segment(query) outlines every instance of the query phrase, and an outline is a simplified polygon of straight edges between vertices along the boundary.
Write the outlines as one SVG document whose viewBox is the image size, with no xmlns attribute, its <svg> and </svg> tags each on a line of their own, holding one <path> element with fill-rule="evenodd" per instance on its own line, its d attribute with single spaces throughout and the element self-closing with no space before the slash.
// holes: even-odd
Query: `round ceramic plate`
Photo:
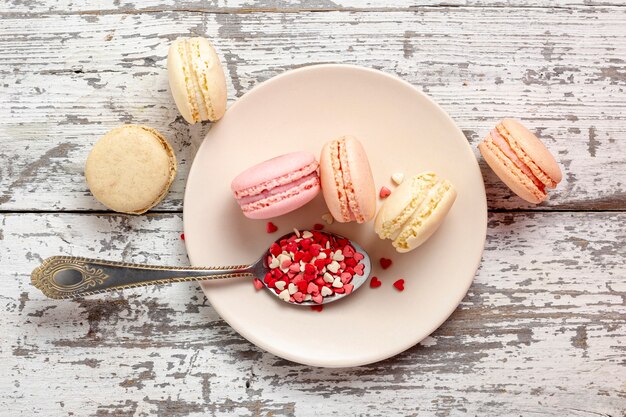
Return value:
<svg viewBox="0 0 626 417">
<path fill-rule="evenodd" d="M 447 114 L 428 97 L 406 82 L 379 71 L 347 65 L 317 65 L 290 71 L 262 83 L 240 98 L 212 128 L 199 149 L 190 172 L 184 200 L 184 228 L 186 248 L 193 266 L 238 265 L 255 261 L 277 237 L 296 228 L 305 229 L 322 222 L 321 216 L 327 212 L 321 193 L 315 200 L 299 210 L 272 220 L 278 227 L 278 233 L 266 234 L 266 221 L 245 219 L 231 193 L 230 182 L 241 171 L 254 164 L 284 153 L 306 150 L 318 155 L 324 142 L 343 135 L 353 135 L 361 140 L 369 156 L 377 187 L 386 186 L 393 190 L 390 175 L 401 171 L 408 176 L 431 169 L 455 184 L 458 193 L 457 200 L 440 228 L 424 245 L 407 254 L 397 254 L 389 241 L 381 241 L 373 231 L 373 221 L 363 225 L 334 223 L 325 229 L 356 240 L 368 251 L 374 265 L 372 274 L 382 281 L 381 287 L 372 290 L 367 283 L 345 300 L 324 306 L 323 312 L 286 304 L 263 290 L 256 292 L 250 279 L 243 278 L 217 282 L 203 282 L 202 287 L 209 301 L 224 320 L 249 341 L 276 355 L 303 364 L 331 367 L 355 366 L 382 360 L 403 351 L 419 342 L 440 326 L 455 309 L 468 290 L 479 264 L 486 236 L 487 210 L 483 181 L 475 156 L 464 135 Z M 378 265 L 381 257 L 393 259 L 393 265 L 385 271 Z M 405 291 L 399 292 L 391 284 L 401 278 L 405 279 Z"/>
</svg>

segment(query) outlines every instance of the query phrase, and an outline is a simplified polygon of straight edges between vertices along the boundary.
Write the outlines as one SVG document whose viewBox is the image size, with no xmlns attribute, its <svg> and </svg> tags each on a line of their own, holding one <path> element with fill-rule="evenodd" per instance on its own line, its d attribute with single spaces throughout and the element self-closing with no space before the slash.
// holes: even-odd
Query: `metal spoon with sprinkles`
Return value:
<svg viewBox="0 0 626 417">
<path fill-rule="evenodd" d="M 339 235 L 318 231 L 296 231 L 278 238 L 261 257 L 253 264 L 225 267 L 182 267 L 154 266 L 75 257 L 55 256 L 46 259 L 31 274 L 32 283 L 48 297 L 56 299 L 68 299 L 142 286 L 165 284 L 176 282 L 239 278 L 243 277 L 254 278 L 255 287 L 265 287 L 273 295 L 290 304 L 302 306 L 322 305 L 339 300 L 354 292 L 367 280 L 371 271 L 370 257 L 360 245 Z"/>
</svg>

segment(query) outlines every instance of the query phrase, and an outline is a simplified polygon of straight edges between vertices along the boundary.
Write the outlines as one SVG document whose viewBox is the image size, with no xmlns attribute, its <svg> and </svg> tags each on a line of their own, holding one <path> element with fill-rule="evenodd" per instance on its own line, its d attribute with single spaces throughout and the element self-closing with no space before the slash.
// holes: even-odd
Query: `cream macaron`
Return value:
<svg viewBox="0 0 626 417">
<path fill-rule="evenodd" d="M 411 251 L 425 242 L 439 227 L 448 213 L 456 198 L 456 192 L 453 186 L 448 180 L 438 178 L 434 172 L 425 172 L 403 181 L 391 194 L 385 201 L 378 213 L 375 220 L 375 230 L 381 239 L 390 239 L 396 250 L 402 253 Z"/>
<path fill-rule="evenodd" d="M 211 43 L 207 39 L 200 37 L 178 38 L 171 45 L 168 53 L 167 66 L 170 89 L 176 104 L 181 114 L 186 121 L 192 124 L 201 121 L 217 121 L 225 114 L 227 100 L 227 91 L 225 75 L 219 58 Z"/>
<path fill-rule="evenodd" d="M 85 170 L 86 181 L 94 197 L 113 211 L 132 214 L 141 214 L 158 204 L 166 194 L 176 175 L 177 167 L 176 157 L 170 145 L 162 135 L 152 128 L 136 125 L 124 125 L 110 131 L 95 144 L 87 159 Z"/>
</svg>

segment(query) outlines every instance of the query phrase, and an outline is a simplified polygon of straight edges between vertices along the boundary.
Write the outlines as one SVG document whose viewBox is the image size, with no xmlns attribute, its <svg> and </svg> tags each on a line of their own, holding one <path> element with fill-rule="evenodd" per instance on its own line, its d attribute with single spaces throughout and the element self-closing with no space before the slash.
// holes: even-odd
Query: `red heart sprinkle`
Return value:
<svg viewBox="0 0 626 417">
<path fill-rule="evenodd" d="M 271 222 L 267 222 L 266 227 L 266 232 L 269 233 L 273 233 L 277 231 L 278 229 L 278 227 Z"/>
<path fill-rule="evenodd" d="M 320 312 L 323 310 L 323 305 L 314 306 L 316 305 L 312 306 L 311 305 L 311 310 L 315 311 Z"/>
<path fill-rule="evenodd" d="M 392 260 L 387 258 L 380 258 L 380 264 L 383 269 L 385 269 L 389 268 L 392 264 Z"/>
<path fill-rule="evenodd" d="M 263 288 L 264 286 L 264 285 L 258 278 L 254 278 L 253 283 L 254 286 L 256 290 L 259 290 Z"/>
<path fill-rule="evenodd" d="M 371 281 L 370 282 L 370 287 L 373 288 L 377 288 L 381 286 L 382 284 L 382 282 L 376 277 L 372 277 Z"/>
<path fill-rule="evenodd" d="M 383 186 L 380 190 L 379 194 L 380 198 L 385 198 L 391 195 L 391 189 L 390 191 L 387 187 Z"/>
<path fill-rule="evenodd" d="M 402 291 L 404 290 L 404 279 L 399 279 L 393 283 L 393 285 L 397 290 Z"/>
<path fill-rule="evenodd" d="M 180 239 L 184 241 L 185 240 L 185 236 L 183 232 L 180 236 Z"/>
<path fill-rule="evenodd" d="M 314 230 L 322 230 L 324 229 L 324 225 L 322 224 L 316 223 L 315 225 L 314 223 L 314 227 L 313 225 Z"/>
</svg>

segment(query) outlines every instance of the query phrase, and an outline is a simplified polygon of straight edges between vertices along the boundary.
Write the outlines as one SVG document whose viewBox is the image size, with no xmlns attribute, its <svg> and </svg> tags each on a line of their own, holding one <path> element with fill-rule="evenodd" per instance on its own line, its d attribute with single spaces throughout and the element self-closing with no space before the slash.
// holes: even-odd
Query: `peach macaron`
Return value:
<svg viewBox="0 0 626 417">
<path fill-rule="evenodd" d="M 376 211 L 376 193 L 374 181 L 367 155 L 361 142 L 352 136 L 345 136 L 326 143 L 321 151 L 320 162 L 320 177 L 323 195 L 329 210 L 333 217 L 339 222 L 351 222 L 364 223 L 371 220 L 374 216 Z"/>
<path fill-rule="evenodd" d="M 516 194 L 523 199 L 531 203 L 538 204 L 547 198 L 547 189 L 553 189 L 562 180 L 562 174 L 559 166 L 553 156 L 543 143 L 530 131 L 518 121 L 511 119 L 504 119 L 492 130 L 478 147 L 486 162 L 501 180 Z"/>
</svg>

